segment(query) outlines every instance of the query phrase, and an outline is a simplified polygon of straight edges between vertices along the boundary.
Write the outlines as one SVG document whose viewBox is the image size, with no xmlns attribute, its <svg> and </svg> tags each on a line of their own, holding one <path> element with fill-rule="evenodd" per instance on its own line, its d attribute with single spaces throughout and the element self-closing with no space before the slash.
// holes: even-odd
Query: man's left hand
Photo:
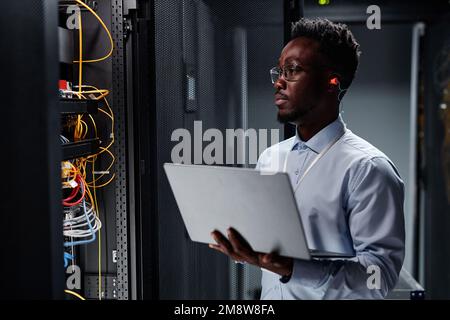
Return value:
<svg viewBox="0 0 450 320">
<path fill-rule="evenodd" d="M 276 273 L 282 276 L 289 276 L 292 274 L 293 264 L 293 260 L 294 259 L 280 256 L 275 253 L 266 254 L 257 252 L 254 251 L 248 243 L 236 230 L 229 228 L 228 231 L 228 239 L 217 230 L 213 231 L 211 234 L 217 244 L 211 244 L 208 246 L 227 255 L 232 259 L 238 262 L 247 263 L 263 268 Z"/>
</svg>

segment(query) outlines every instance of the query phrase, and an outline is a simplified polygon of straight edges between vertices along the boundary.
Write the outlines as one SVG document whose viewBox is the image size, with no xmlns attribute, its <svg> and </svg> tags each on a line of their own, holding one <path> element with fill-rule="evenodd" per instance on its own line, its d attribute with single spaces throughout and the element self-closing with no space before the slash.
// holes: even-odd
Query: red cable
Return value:
<svg viewBox="0 0 450 320">
<path fill-rule="evenodd" d="M 62 200 L 65 201 L 66 201 L 66 202 L 71 200 L 75 197 L 78 192 L 80 187 L 79 188 L 79 184 L 78 183 L 76 187 L 72 189 L 71 194 L 66 198 Z"/>
<path fill-rule="evenodd" d="M 63 201 L 63 205 L 66 206 L 74 206 L 80 203 L 84 199 L 86 191 L 86 187 L 84 184 L 82 190 L 83 191 L 81 197 L 75 202 L 71 202 L 65 201 L 68 199 L 64 199 Z M 77 175 L 75 179 L 78 183 L 78 188 L 77 192 L 79 190 L 80 186 L 83 182 L 81 176 L 79 175 Z"/>
<path fill-rule="evenodd" d="M 71 193 L 67 198 L 63 199 L 63 201 L 67 201 L 71 200 L 75 197 L 78 192 L 80 187 L 79 183 L 77 183 L 76 187 L 72 189 Z M 76 175 L 74 179 L 74 181 L 79 182 L 78 175 Z"/>
</svg>

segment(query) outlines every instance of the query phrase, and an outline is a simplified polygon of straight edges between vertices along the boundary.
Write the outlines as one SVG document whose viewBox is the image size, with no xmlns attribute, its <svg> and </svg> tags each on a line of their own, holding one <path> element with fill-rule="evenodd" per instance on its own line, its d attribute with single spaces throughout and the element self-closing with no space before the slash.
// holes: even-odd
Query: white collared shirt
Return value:
<svg viewBox="0 0 450 320">
<path fill-rule="evenodd" d="M 298 135 L 270 147 L 261 154 L 256 168 L 263 171 L 282 171 L 285 167 L 291 179 L 308 243 L 311 249 L 339 252 L 353 252 L 357 258 L 350 260 L 314 260 L 310 261 L 294 260 L 294 269 L 290 281 L 284 284 L 279 281 L 280 276 L 271 272 L 263 271 L 261 299 L 362 299 L 383 298 L 395 285 L 403 263 L 405 238 L 403 205 L 404 197 L 404 186 L 396 168 L 388 157 L 369 143 L 348 130 L 340 117 L 323 129 L 306 142 L 302 141 Z M 299 179 L 318 154 L 339 137 L 337 141 L 309 171 L 297 187 Z M 374 270 L 379 270 L 380 281 L 369 277 L 374 274 Z"/>
</svg>

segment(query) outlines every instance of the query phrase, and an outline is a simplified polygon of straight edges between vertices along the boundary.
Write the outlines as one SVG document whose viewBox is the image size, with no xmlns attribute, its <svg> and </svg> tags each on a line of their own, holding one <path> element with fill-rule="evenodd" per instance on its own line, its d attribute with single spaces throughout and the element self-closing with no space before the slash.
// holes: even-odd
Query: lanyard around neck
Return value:
<svg viewBox="0 0 450 320">
<path fill-rule="evenodd" d="M 326 148 L 319 153 L 305 171 L 297 184 L 294 188 L 293 192 L 295 193 L 297 190 L 302 181 L 315 164 L 327 153 L 336 142 L 342 138 L 345 133 L 345 131 L 340 135 L 338 136 L 326 146 Z M 283 172 L 286 172 L 287 168 L 287 163 L 289 158 L 290 150 L 287 154 L 285 159 L 283 168 Z"/>
</svg>

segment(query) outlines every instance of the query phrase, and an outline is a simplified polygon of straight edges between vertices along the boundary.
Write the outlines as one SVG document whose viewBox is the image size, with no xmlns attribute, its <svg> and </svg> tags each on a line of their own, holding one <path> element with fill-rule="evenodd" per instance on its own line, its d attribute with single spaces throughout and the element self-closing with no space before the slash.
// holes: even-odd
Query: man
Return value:
<svg viewBox="0 0 450 320">
<path fill-rule="evenodd" d="M 263 268 L 261 299 L 381 299 L 395 286 L 404 258 L 404 222 L 403 211 L 404 189 L 402 180 L 392 162 L 379 150 L 347 129 L 339 114 L 340 101 L 353 80 L 359 61 L 359 46 L 347 26 L 333 23 L 325 19 L 302 19 L 293 26 L 293 38 L 283 49 L 277 67 L 270 70 L 275 90 L 275 103 L 278 108 L 278 120 L 283 123 L 290 122 L 296 124 L 296 135 L 265 150 L 258 159 L 257 170 L 274 169 L 289 172 L 308 242 L 313 249 L 340 252 L 354 252 L 355 258 L 351 259 L 315 260 L 307 261 L 254 252 L 245 240 L 234 230 L 229 230 L 228 239 L 218 231 L 211 233 L 218 245 L 209 245 L 237 261 L 251 264 Z"/>
</svg>

